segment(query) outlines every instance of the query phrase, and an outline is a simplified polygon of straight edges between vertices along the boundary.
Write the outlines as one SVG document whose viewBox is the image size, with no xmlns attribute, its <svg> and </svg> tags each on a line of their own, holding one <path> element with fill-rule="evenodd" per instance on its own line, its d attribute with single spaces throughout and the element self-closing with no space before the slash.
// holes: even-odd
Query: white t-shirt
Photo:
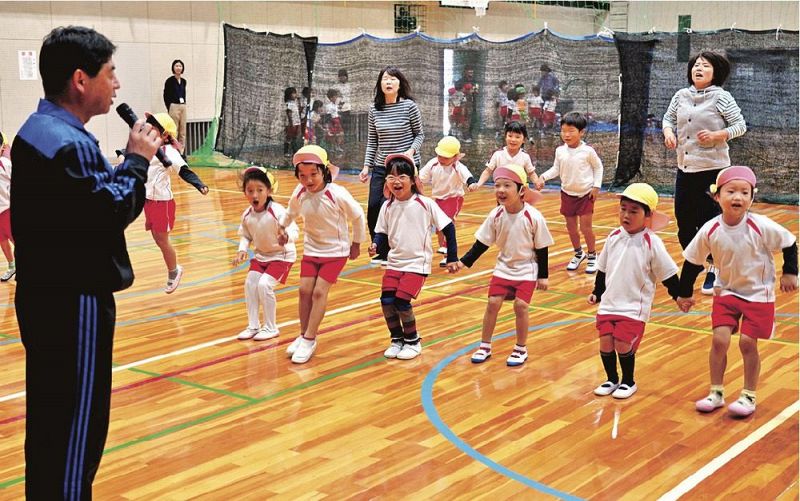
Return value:
<svg viewBox="0 0 800 501">
<path fill-rule="evenodd" d="M 445 199 L 455 197 L 463 197 L 465 192 L 464 186 L 467 181 L 472 175 L 466 166 L 459 161 L 449 166 L 443 166 L 439 163 L 438 158 L 432 158 L 419 172 L 419 177 L 422 183 L 431 183 L 432 187 L 431 194 L 434 199 Z"/>
<path fill-rule="evenodd" d="M 339 107 L 339 111 L 346 112 L 351 111 L 351 86 L 349 82 L 343 83 L 340 82 L 333 85 L 332 88 L 339 91 L 341 97 L 338 105 Z"/>
<path fill-rule="evenodd" d="M 543 99 L 539 96 L 537 96 L 531 95 L 527 97 L 528 106 L 531 108 L 542 108 L 544 103 Z"/>
<path fill-rule="evenodd" d="M 12 163 L 8 158 L 0 156 L 0 213 L 1 213 L 10 208 L 10 187 L 12 171 Z"/>
<path fill-rule="evenodd" d="M 330 116 L 331 119 L 339 117 L 339 110 L 338 106 L 335 102 L 327 101 L 324 105 L 324 113 Z"/>
<path fill-rule="evenodd" d="M 147 199 L 155 201 L 167 201 L 173 199 L 173 194 L 171 190 L 171 183 L 170 172 L 179 173 L 181 167 L 187 164 L 180 155 L 180 153 L 170 143 L 161 147 L 165 155 L 173 164 L 168 168 L 163 166 L 159 160 L 154 156 L 151 161 L 145 186 Z"/>
<path fill-rule="evenodd" d="M 296 250 L 294 242 L 299 234 L 299 229 L 295 223 L 290 224 L 286 229 L 289 240 L 286 245 L 282 246 L 278 244 L 279 219 L 286 214 L 286 209 L 272 200 L 263 212 L 256 212 L 251 205 L 244 211 L 238 233 L 240 237 L 239 251 L 247 251 L 252 242 L 254 246 L 255 259 L 262 262 L 279 261 L 292 262 L 296 261 Z"/>
<path fill-rule="evenodd" d="M 348 227 L 348 221 L 352 221 L 353 243 L 360 243 L 366 240 L 365 221 L 364 211 L 360 205 L 344 187 L 330 182 L 318 193 L 311 193 L 302 185 L 298 184 L 291 196 L 288 206 L 288 211 L 280 218 L 282 226 L 287 227 L 301 215 L 304 220 L 304 255 L 317 257 L 349 257 L 351 242 Z"/>
<path fill-rule="evenodd" d="M 557 148 L 553 166 L 542 174 L 540 178 L 545 181 L 559 177 L 561 178 L 561 190 L 570 195 L 581 197 L 587 194 L 595 187 L 599 188 L 602 184 L 603 172 L 602 161 L 592 147 L 581 141 L 577 148 L 571 148 L 564 144 Z"/>
<path fill-rule="evenodd" d="M 699 265 L 704 263 L 709 253 L 714 257 L 714 265 L 718 270 L 714 286 L 722 288 L 721 295 L 734 295 L 746 300 L 756 302 L 774 302 L 776 276 L 773 253 L 790 246 L 796 241 L 796 237 L 784 227 L 765 216 L 748 212 L 739 224 L 731 227 L 724 222 L 721 215 L 710 220 L 703 225 L 695 237 L 683 252 L 683 256 L 692 263 Z"/>
<path fill-rule="evenodd" d="M 294 100 L 285 103 L 286 105 L 286 109 L 290 113 L 286 120 L 286 126 L 295 126 L 300 125 L 300 118 L 299 111 L 298 102 Z"/>
<path fill-rule="evenodd" d="M 632 235 L 620 227 L 610 233 L 598 258 L 597 269 L 606 274 L 605 280 L 606 288 L 598 308 L 598 314 L 619 315 L 644 322 L 649 319 L 656 285 L 677 273 L 678 268 L 660 238 L 648 228 Z"/>
<path fill-rule="evenodd" d="M 383 233 L 387 235 L 390 249 L 387 258 L 387 269 L 424 274 L 430 274 L 433 255 L 430 234 L 431 225 L 440 230 L 452 222 L 432 199 L 415 193 L 408 200 L 402 201 L 391 199 L 385 201 L 381 208 L 375 228 L 375 233 Z"/>
<path fill-rule="evenodd" d="M 530 157 L 522 148 L 513 156 L 509 153 L 506 147 L 503 148 L 494 152 L 485 167 L 492 173 L 497 167 L 505 167 L 509 165 L 515 165 L 522 166 L 525 170 L 530 178 L 534 176 L 536 172 Z"/>
<path fill-rule="evenodd" d="M 488 246 L 496 244 L 499 250 L 493 274 L 498 277 L 510 280 L 538 280 L 538 266 L 534 250 L 551 246 L 554 242 L 541 212 L 525 202 L 522 210 L 514 214 L 508 213 L 503 206 L 498 206 L 492 210 L 475 234 L 476 239 Z"/>
</svg>

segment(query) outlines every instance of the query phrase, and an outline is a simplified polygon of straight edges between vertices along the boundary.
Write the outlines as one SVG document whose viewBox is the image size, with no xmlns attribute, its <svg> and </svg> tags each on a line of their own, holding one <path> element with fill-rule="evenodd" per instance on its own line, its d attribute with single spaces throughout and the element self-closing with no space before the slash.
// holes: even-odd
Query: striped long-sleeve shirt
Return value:
<svg viewBox="0 0 800 501">
<path fill-rule="evenodd" d="M 383 110 L 378 110 L 372 105 L 368 114 L 368 140 L 364 163 L 366 167 L 383 166 L 386 156 L 395 153 L 402 153 L 411 148 L 415 149 L 414 158 L 417 165 L 421 165 L 420 149 L 424 138 L 421 115 L 419 108 L 413 100 L 401 99 L 394 103 L 386 104 Z"/>
<path fill-rule="evenodd" d="M 747 130 L 745 120 L 738 105 L 732 95 L 728 92 L 716 86 L 711 86 L 705 90 L 708 92 L 718 89 L 719 95 L 716 105 L 717 110 L 728 125 L 725 130 L 728 132 L 729 140 L 744 135 Z M 679 92 L 673 96 L 667 111 L 663 117 L 662 128 L 669 128 L 676 129 L 678 120 Z M 692 86 L 686 90 L 693 94 L 698 94 L 702 92 L 697 90 Z"/>
</svg>

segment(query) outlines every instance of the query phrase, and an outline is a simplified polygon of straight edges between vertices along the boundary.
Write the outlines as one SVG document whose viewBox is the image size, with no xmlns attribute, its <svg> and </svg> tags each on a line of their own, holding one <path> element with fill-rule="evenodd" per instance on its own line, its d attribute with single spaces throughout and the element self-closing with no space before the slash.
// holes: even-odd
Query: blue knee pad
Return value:
<svg viewBox="0 0 800 501">
<path fill-rule="evenodd" d="M 395 298 L 394 301 L 394 305 L 398 312 L 405 312 L 411 310 L 412 306 L 410 302 L 409 301 L 405 299 Z"/>
<path fill-rule="evenodd" d="M 396 299 L 394 291 L 383 291 L 381 295 L 380 300 L 382 305 L 387 306 L 395 304 Z"/>
</svg>

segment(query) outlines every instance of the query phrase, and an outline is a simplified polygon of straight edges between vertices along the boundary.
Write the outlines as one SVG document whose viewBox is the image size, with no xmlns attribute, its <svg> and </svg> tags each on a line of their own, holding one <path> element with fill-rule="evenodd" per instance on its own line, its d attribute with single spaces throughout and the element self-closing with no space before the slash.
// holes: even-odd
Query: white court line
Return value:
<svg viewBox="0 0 800 501">
<path fill-rule="evenodd" d="M 659 497 L 659 501 L 675 501 L 688 492 L 751 446 L 800 411 L 800 400 L 795 402 L 759 428 L 694 473 L 668 492 Z"/>
</svg>

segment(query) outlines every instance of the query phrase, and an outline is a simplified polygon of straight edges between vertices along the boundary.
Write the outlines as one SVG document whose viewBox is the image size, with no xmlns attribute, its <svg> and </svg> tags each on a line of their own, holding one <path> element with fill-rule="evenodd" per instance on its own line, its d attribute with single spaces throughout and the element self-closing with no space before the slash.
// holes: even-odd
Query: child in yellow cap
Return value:
<svg viewBox="0 0 800 501">
<path fill-rule="evenodd" d="M 439 142 L 435 150 L 437 157 L 430 160 L 419 172 L 418 177 L 422 183 L 432 183 L 431 196 L 442 211 L 454 222 L 463 205 L 465 191 L 464 186 L 475 189 L 476 181 L 467 167 L 460 160 L 465 156 L 460 151 L 461 144 L 457 138 L 450 136 L 445 136 Z M 438 253 L 445 255 L 447 251 L 446 240 L 441 232 L 437 230 L 438 244 Z M 446 257 L 439 262 L 440 267 L 447 267 Z"/>
<path fill-rule="evenodd" d="M 742 417 L 752 415 L 756 406 L 756 388 L 760 373 L 760 361 L 757 344 L 758 339 L 770 339 L 774 333 L 776 272 L 772 253 L 783 251 L 783 269 L 779 284 L 781 292 L 794 292 L 798 287 L 797 239 L 790 231 L 763 215 L 749 212 L 756 190 L 756 175 L 747 166 L 733 166 L 721 170 L 710 190 L 723 212 L 704 224 L 683 252 L 685 260 L 681 275 L 681 309 L 687 312 L 693 303 L 691 299 L 694 283 L 708 255 L 713 255 L 718 272 L 715 278 L 713 303 L 711 317 L 713 332 L 711 351 L 709 357 L 711 388 L 708 396 L 696 402 L 696 409 L 701 412 L 710 412 L 725 405 L 723 387 L 723 382 L 731 336 L 740 330 L 739 344 L 744 366 L 744 388 L 739 398 L 727 407 L 731 414 Z"/>
<path fill-rule="evenodd" d="M 498 205 L 490 213 L 475 234 L 476 240 L 472 247 L 459 261 L 459 268 L 469 267 L 493 244 L 497 244 L 499 251 L 488 293 L 489 299 L 483 321 L 481 343 L 470 359 L 474 363 L 482 363 L 492 356 L 491 342 L 498 314 L 504 300 L 513 300 L 516 319 L 516 344 L 506 363 L 512 367 L 524 364 L 528 357 L 527 345 L 529 306 L 534 289 L 546 290 L 548 286 L 548 247 L 554 243 L 542 213 L 530 204 L 532 191 L 528 189 L 526 172 L 523 167 L 513 164 L 494 169 L 493 177 Z"/>
<path fill-rule="evenodd" d="M 171 295 L 177 288 L 183 275 L 183 267 L 177 264 L 177 255 L 169 240 L 169 233 L 174 229 L 176 207 L 171 186 L 170 171 L 175 172 L 183 179 L 194 186 L 205 196 L 208 192 L 208 188 L 188 166 L 180 153 L 181 148 L 175 139 L 177 135 L 177 126 L 171 116 L 166 113 L 158 113 L 153 116 L 163 128 L 162 138 L 164 142 L 162 150 L 166 158 L 173 164 L 169 167 L 165 167 L 154 155 L 149 167 L 147 180 L 145 184 L 146 196 L 144 209 L 145 217 L 145 229 L 151 233 L 155 242 L 161 251 L 168 271 L 168 277 L 164 292 Z"/>
<path fill-rule="evenodd" d="M 8 270 L 0 276 L 0 281 L 5 282 L 11 279 L 16 273 L 14 255 L 12 245 L 13 241 L 13 237 L 11 233 L 10 212 L 10 189 L 12 169 L 12 164 L 10 158 L 10 146 L 4 134 L 0 131 L 0 247 L 8 263 Z"/>
<path fill-rule="evenodd" d="M 587 300 L 591 304 L 599 304 L 596 319 L 596 326 L 599 335 L 600 355 L 606 374 L 606 381 L 593 390 L 595 395 L 626 399 L 639 390 L 634 378 L 635 355 L 645 330 L 645 324 L 649 318 L 657 282 L 662 282 L 673 299 L 677 298 L 679 289 L 678 268 L 655 231 L 665 226 L 668 221 L 665 216 L 656 211 L 658 196 L 652 187 L 644 183 L 633 183 L 625 189 L 620 198 L 619 227 L 610 233 L 598 258 L 594 290 Z M 622 372 L 621 381 L 617 371 L 617 355 Z"/>
</svg>

